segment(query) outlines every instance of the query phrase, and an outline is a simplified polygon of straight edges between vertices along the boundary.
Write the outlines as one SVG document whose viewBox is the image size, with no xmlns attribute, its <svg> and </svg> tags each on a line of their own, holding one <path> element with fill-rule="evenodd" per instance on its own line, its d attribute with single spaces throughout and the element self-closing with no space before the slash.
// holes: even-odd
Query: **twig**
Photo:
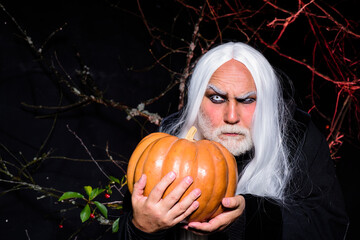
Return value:
<svg viewBox="0 0 360 240">
<path fill-rule="evenodd" d="M 185 92 L 185 83 L 188 78 L 190 75 L 190 70 L 191 62 L 193 58 L 194 54 L 194 50 L 197 44 L 198 40 L 199 33 L 200 27 L 200 23 L 202 22 L 204 15 L 205 3 L 201 8 L 201 13 L 198 18 L 198 20 L 194 27 L 194 30 L 192 36 L 192 40 L 189 46 L 188 51 L 186 58 L 186 64 L 181 77 L 179 80 L 179 92 L 180 90 L 179 96 L 179 100 L 178 109 L 182 108 L 184 104 Z"/>
<path fill-rule="evenodd" d="M 291 13 L 291 16 L 290 16 L 285 19 L 276 19 L 272 21 L 272 22 L 267 25 L 270 26 L 274 26 L 277 21 L 283 21 L 282 25 L 283 27 L 281 31 L 276 39 L 272 44 L 274 46 L 276 46 L 278 41 L 279 41 L 286 29 L 289 25 L 290 24 L 294 22 L 300 14 L 302 12 L 303 12 L 306 7 L 314 2 L 314 0 L 313 0 L 306 4 L 302 7 L 295 13 Z M 268 3 L 269 3 L 269 1 L 265 1 Z M 274 4 L 270 4 L 273 6 L 274 6 Z"/>
<path fill-rule="evenodd" d="M 93 157 L 91 153 L 86 146 L 82 140 L 74 131 L 70 129 L 69 125 L 66 125 L 67 128 L 69 132 L 73 134 L 76 139 L 78 139 L 78 140 L 92 160 L 101 172 L 107 179 L 111 179 L 110 178 L 100 166 L 98 163 Z"/>
<path fill-rule="evenodd" d="M 52 32 L 44 42 L 38 50 L 39 53 L 41 54 L 46 45 L 51 39 L 52 38 L 59 32 L 62 31 L 65 26 L 67 26 L 67 23 L 65 23 L 62 25 L 63 26 L 59 28 Z"/>
<path fill-rule="evenodd" d="M 25 232 L 28 240 L 30 240 L 30 235 L 29 237 L 28 231 L 29 230 L 25 229 Z"/>
<path fill-rule="evenodd" d="M 348 28 L 341 24 L 337 21 L 323 8 L 318 4 L 315 1 L 314 3 L 327 17 L 330 20 L 336 25 L 338 26 L 340 30 L 344 31 L 349 34 L 356 38 L 360 38 L 360 35 L 356 33 L 355 33 Z M 341 16 L 341 14 L 336 9 L 332 7 L 332 9 L 336 12 Z"/>
<path fill-rule="evenodd" d="M 61 191 L 51 188 L 42 187 L 36 184 L 26 183 L 28 182 L 16 181 L 10 180 L 0 179 L 0 182 L 9 183 L 11 184 L 24 186 L 36 191 L 41 192 L 49 196 L 55 197 L 57 198 L 61 197 L 51 192 L 58 192 L 60 193 Z"/>
</svg>

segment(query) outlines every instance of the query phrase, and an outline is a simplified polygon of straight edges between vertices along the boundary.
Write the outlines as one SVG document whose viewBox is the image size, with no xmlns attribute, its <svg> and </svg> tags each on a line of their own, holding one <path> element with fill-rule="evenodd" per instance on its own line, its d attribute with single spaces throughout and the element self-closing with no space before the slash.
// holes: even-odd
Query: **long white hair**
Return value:
<svg viewBox="0 0 360 240">
<path fill-rule="evenodd" d="M 246 44 L 238 42 L 230 42 L 218 46 L 210 50 L 200 58 L 194 70 L 188 86 L 188 95 L 186 107 L 184 108 L 180 117 L 167 126 L 163 126 L 160 130 L 180 137 L 184 137 L 191 126 L 196 124 L 196 120 L 198 115 L 201 103 L 209 81 L 214 72 L 222 65 L 233 58 L 245 65 L 250 72 L 255 82 L 257 93 L 256 107 L 254 112 L 251 130 L 255 152 L 253 157 L 240 174 L 237 189 L 237 194 L 251 194 L 259 196 L 268 197 L 282 201 L 284 200 L 285 188 L 290 177 L 290 169 L 288 161 L 289 153 L 286 146 L 286 141 L 284 141 L 288 112 L 285 104 L 283 98 L 279 80 L 274 70 L 270 64 L 261 53 Z M 200 135 L 194 136 L 199 138 Z"/>
</svg>

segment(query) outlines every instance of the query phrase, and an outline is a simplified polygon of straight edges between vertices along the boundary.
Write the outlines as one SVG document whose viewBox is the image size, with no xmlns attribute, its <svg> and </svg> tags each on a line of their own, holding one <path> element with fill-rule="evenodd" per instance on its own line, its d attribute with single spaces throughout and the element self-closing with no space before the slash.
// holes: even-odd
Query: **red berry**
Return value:
<svg viewBox="0 0 360 240">
<path fill-rule="evenodd" d="M 92 212 L 90 215 L 90 218 L 94 219 L 95 217 L 95 216 Z"/>
<path fill-rule="evenodd" d="M 110 198 L 110 194 L 106 193 L 105 196 L 105 198 Z"/>
<path fill-rule="evenodd" d="M 59 224 L 59 228 L 62 229 L 63 227 L 63 225 L 61 224 Z"/>
</svg>

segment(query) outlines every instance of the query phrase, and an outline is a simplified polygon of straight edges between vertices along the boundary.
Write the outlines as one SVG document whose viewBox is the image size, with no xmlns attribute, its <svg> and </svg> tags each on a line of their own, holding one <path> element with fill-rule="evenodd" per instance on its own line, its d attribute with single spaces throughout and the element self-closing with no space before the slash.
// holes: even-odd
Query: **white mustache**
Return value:
<svg viewBox="0 0 360 240">
<path fill-rule="evenodd" d="M 234 125 L 224 125 L 215 129 L 215 134 L 217 135 L 225 133 L 229 133 L 241 135 L 245 135 L 246 136 L 250 134 L 248 129 L 240 126 Z"/>
<path fill-rule="evenodd" d="M 250 129 L 237 125 L 233 125 L 227 124 L 217 127 L 211 126 L 211 121 L 200 111 L 197 121 L 198 127 L 201 133 L 203 138 L 221 143 L 225 147 L 234 155 L 237 156 L 251 149 L 253 145 Z M 237 134 L 237 136 L 230 136 L 226 134 Z"/>
</svg>

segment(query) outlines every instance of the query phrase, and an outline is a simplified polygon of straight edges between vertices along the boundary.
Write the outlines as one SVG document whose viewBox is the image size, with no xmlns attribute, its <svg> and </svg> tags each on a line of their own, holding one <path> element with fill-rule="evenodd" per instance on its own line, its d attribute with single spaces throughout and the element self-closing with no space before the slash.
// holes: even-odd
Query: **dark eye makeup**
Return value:
<svg viewBox="0 0 360 240">
<path fill-rule="evenodd" d="M 246 104 L 250 104 L 256 101 L 256 98 L 254 97 L 248 97 L 246 98 L 237 98 L 236 100 L 240 103 Z"/>
<path fill-rule="evenodd" d="M 218 103 L 222 103 L 228 100 L 225 97 L 218 94 L 209 94 L 207 97 L 209 98 L 211 102 L 218 104 Z"/>
</svg>

